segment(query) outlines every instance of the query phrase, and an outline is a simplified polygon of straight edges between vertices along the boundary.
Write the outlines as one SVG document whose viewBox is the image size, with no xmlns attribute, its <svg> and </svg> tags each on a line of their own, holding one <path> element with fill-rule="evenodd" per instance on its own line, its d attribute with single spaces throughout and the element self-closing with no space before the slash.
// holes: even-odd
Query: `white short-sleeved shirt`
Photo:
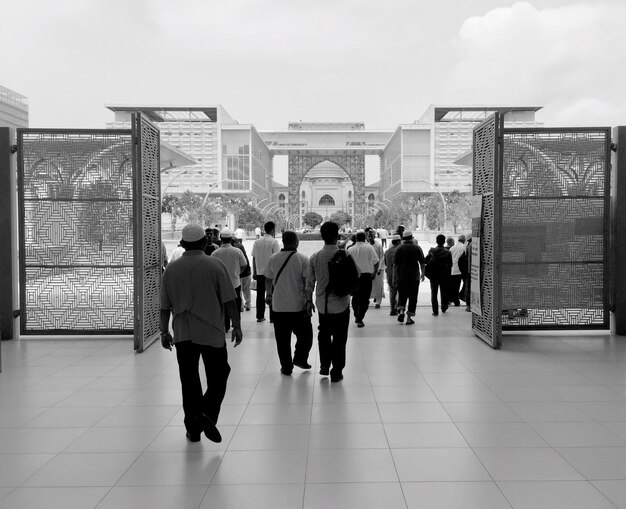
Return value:
<svg viewBox="0 0 626 509">
<path fill-rule="evenodd" d="M 379 260 L 375 250 L 369 243 L 362 242 L 358 242 L 347 250 L 347 255 L 352 257 L 358 270 L 359 274 L 366 273 L 373 274 L 375 265 Z"/>
<path fill-rule="evenodd" d="M 276 277 L 287 258 L 294 251 L 288 250 L 281 250 L 270 257 L 265 273 L 265 277 L 272 280 L 274 287 L 272 295 L 272 309 L 277 312 L 298 312 L 304 310 L 306 299 L 305 286 L 309 263 L 309 258 L 300 253 L 294 253 L 284 267 L 277 281 Z"/>
<path fill-rule="evenodd" d="M 265 276 L 266 267 L 270 257 L 273 254 L 281 250 L 280 249 L 279 241 L 270 235 L 265 235 L 265 236 L 255 241 L 252 250 L 251 255 L 254 259 L 257 275 Z"/>
<path fill-rule="evenodd" d="M 458 261 L 463 252 L 465 252 L 465 243 L 458 242 L 450 248 L 450 252 L 452 256 L 452 261 L 453 263 L 451 273 L 453 275 L 460 275 L 461 272 L 458 266 Z"/>
<path fill-rule="evenodd" d="M 246 259 L 241 250 L 227 243 L 219 247 L 210 255 L 218 259 L 224 264 L 226 268 L 234 288 L 241 286 L 240 275 L 242 268 L 246 267 L 247 263 Z"/>
</svg>

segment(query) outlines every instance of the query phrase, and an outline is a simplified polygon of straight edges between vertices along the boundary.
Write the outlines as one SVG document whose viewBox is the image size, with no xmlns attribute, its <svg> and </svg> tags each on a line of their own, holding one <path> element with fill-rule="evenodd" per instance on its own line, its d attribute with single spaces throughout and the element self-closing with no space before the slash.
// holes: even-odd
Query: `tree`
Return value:
<svg viewBox="0 0 626 509">
<path fill-rule="evenodd" d="M 323 222 L 323 217 L 319 214 L 315 212 L 308 212 L 304 215 L 303 219 L 303 223 L 308 226 L 312 228 L 314 228 L 319 225 Z"/>
<path fill-rule="evenodd" d="M 338 224 L 340 228 L 347 224 L 351 223 L 352 222 L 352 218 L 347 212 L 343 211 L 339 211 L 332 214 L 329 220 Z"/>
<path fill-rule="evenodd" d="M 172 233 L 174 233 L 177 221 L 181 213 L 180 204 L 180 199 L 177 195 L 167 194 L 162 197 L 162 201 L 161 206 L 162 213 L 169 213 L 171 218 L 171 229 Z"/>
<path fill-rule="evenodd" d="M 471 220 L 470 216 L 471 212 L 471 206 L 469 194 L 465 193 L 460 193 L 458 190 L 454 190 L 448 194 L 446 198 L 447 206 L 447 217 L 452 223 L 454 229 L 454 233 L 457 233 L 457 228 L 460 226 L 468 229 L 471 224 Z"/>
<path fill-rule="evenodd" d="M 440 196 L 436 194 L 430 194 L 427 198 L 422 201 L 426 222 L 430 230 L 441 230 L 443 226 L 443 204 Z"/>
<path fill-rule="evenodd" d="M 200 218 L 202 202 L 203 200 L 199 195 L 187 190 L 180 196 L 179 203 L 181 211 L 181 215 L 187 223 L 198 223 Z"/>
<path fill-rule="evenodd" d="M 258 209 L 249 203 L 244 203 L 241 207 L 238 214 L 238 218 L 237 225 L 242 227 L 248 230 L 253 230 L 256 226 L 260 226 L 264 223 L 263 218 Z"/>
</svg>

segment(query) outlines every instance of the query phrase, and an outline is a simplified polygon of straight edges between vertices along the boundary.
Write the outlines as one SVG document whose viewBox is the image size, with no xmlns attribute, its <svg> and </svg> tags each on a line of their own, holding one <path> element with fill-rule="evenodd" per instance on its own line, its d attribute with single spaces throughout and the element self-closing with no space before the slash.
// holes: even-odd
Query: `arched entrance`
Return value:
<svg viewBox="0 0 626 509">
<path fill-rule="evenodd" d="M 320 163 L 327 161 L 335 164 L 341 168 L 349 177 L 353 187 L 354 199 L 354 214 L 363 214 L 365 207 L 365 198 L 364 194 L 365 184 L 365 156 L 361 155 L 320 155 L 289 155 L 288 179 L 289 195 L 289 211 L 292 213 L 300 211 L 300 187 L 303 180 L 307 173 L 314 167 Z"/>
</svg>

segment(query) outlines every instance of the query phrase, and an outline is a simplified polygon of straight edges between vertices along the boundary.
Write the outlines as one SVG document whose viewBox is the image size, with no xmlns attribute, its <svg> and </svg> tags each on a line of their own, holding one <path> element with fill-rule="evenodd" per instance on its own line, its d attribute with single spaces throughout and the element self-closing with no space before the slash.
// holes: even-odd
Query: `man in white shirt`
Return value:
<svg viewBox="0 0 626 509">
<path fill-rule="evenodd" d="M 256 239 L 260 239 L 261 235 L 261 230 L 259 226 L 258 225 L 255 229 L 255 235 Z"/>
<path fill-rule="evenodd" d="M 359 273 L 359 280 L 357 290 L 353 295 L 352 300 L 352 305 L 355 321 L 359 328 L 365 327 L 363 320 L 369 306 L 369 301 L 372 288 L 372 282 L 378 269 L 379 264 L 379 260 L 374 248 L 370 244 L 365 242 L 366 238 L 365 232 L 361 231 L 356 233 L 356 243 L 347 251 L 347 255 L 353 259 Z"/>
<path fill-rule="evenodd" d="M 457 242 L 449 249 L 452 256 L 452 265 L 450 281 L 449 283 L 448 298 L 456 307 L 460 306 L 459 293 L 461 284 L 463 277 L 460 269 L 458 263 L 460 257 L 465 251 L 465 242 L 466 240 L 465 235 L 460 235 Z"/>
<path fill-rule="evenodd" d="M 381 246 L 386 249 L 387 244 L 388 232 L 386 228 L 380 227 L 377 231 L 379 239 L 380 237 L 381 242 Z"/>
<path fill-rule="evenodd" d="M 241 287 L 240 274 L 243 268 L 247 267 L 247 261 L 241 250 L 232 245 L 233 233 L 230 229 L 224 228 L 219 235 L 222 243 L 219 248 L 212 252 L 211 256 L 220 260 L 226 268 L 236 293 L 236 301 L 238 313 L 241 311 Z M 225 329 L 227 333 L 230 328 L 231 318 L 227 312 L 225 315 Z"/>
<path fill-rule="evenodd" d="M 235 237 L 240 240 L 243 241 L 245 236 L 245 230 L 240 227 L 235 230 Z"/>
<path fill-rule="evenodd" d="M 313 334 L 311 320 L 311 316 L 306 308 L 306 293 L 305 289 L 309 263 L 308 257 L 296 251 L 300 241 L 294 231 L 286 230 L 282 237 L 284 248 L 270 257 L 266 270 L 265 276 L 267 288 L 267 296 L 266 301 L 273 311 L 274 317 L 273 321 L 278 354 L 281 365 L 281 374 L 290 376 L 294 366 L 304 369 L 311 369 L 308 358 L 312 343 Z M 292 359 L 291 346 L 291 338 L 292 332 L 296 337 L 295 351 Z"/>
<path fill-rule="evenodd" d="M 265 272 L 270 256 L 280 250 L 279 242 L 274 238 L 275 234 L 275 226 L 274 222 L 270 221 L 265 223 L 264 227 L 266 234 L 261 238 L 255 241 L 253 247 L 251 254 L 253 258 L 253 279 L 257 281 L 256 312 L 257 323 L 265 321 L 265 305 L 266 291 Z M 270 305 L 270 322 L 273 322 L 273 313 Z"/>
</svg>

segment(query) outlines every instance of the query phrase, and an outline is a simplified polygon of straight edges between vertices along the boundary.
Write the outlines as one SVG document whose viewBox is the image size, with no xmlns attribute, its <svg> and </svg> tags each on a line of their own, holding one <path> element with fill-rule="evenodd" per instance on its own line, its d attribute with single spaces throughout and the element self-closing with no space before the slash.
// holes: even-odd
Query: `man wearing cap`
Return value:
<svg viewBox="0 0 626 509">
<path fill-rule="evenodd" d="M 374 249 L 370 244 L 365 242 L 366 238 L 366 234 L 363 230 L 356 233 L 356 243 L 347 250 L 347 255 L 351 257 L 356 265 L 359 276 L 357 289 L 353 295 L 352 300 L 352 304 L 355 321 L 358 327 L 363 328 L 364 324 L 363 320 L 369 306 L 369 301 L 372 288 L 372 283 L 379 266 L 379 259 Z"/>
<path fill-rule="evenodd" d="M 393 235 L 389 238 L 391 242 L 391 246 L 385 251 L 384 257 L 387 283 L 389 288 L 390 310 L 390 316 L 395 316 L 398 314 L 397 309 L 397 288 L 393 281 L 393 264 L 395 252 L 401 241 L 400 235 Z"/>
<path fill-rule="evenodd" d="M 267 221 L 264 226 L 266 234 L 254 242 L 251 254 L 253 258 L 253 279 L 257 281 L 256 312 L 257 323 L 265 321 L 265 309 L 266 287 L 265 274 L 268 262 L 271 255 L 280 251 L 280 247 L 279 243 L 275 238 L 275 224 L 271 221 Z M 273 312 L 271 306 L 269 312 L 271 323 L 273 320 Z"/>
<path fill-rule="evenodd" d="M 236 293 L 237 314 L 239 315 L 241 308 L 241 286 L 240 275 L 242 271 L 248 264 L 243 252 L 232 245 L 232 241 L 234 236 L 232 230 L 225 228 L 220 232 L 221 246 L 212 253 L 211 256 L 217 258 L 224 264 L 226 268 Z M 225 330 L 228 332 L 232 318 L 229 313 L 225 313 Z"/>
<path fill-rule="evenodd" d="M 175 345 L 181 383 L 185 426 L 188 440 L 198 442 L 203 432 L 210 441 L 221 442 L 221 436 L 216 426 L 230 371 L 228 362 L 224 326 L 224 311 L 228 312 L 233 318 L 232 340 L 236 346 L 241 343 L 242 337 L 235 292 L 225 267 L 219 260 L 205 255 L 204 250 L 207 240 L 203 228 L 196 224 L 188 224 L 183 228 L 181 246 L 185 248 L 185 253 L 167 266 L 162 277 L 160 323 L 162 347 L 171 350 Z M 203 361 L 207 383 L 207 391 L 203 394 L 199 371 L 199 359 Z M 170 314 L 173 315 L 173 338 L 169 331 Z"/>
<path fill-rule="evenodd" d="M 402 236 L 403 242 L 397 248 L 394 254 L 393 265 L 394 274 L 393 277 L 393 283 L 397 287 L 399 296 L 397 309 L 399 322 L 403 322 L 405 317 L 405 310 L 407 315 L 406 325 L 410 325 L 415 323 L 412 317 L 415 316 L 420 281 L 424 281 L 424 266 L 425 260 L 423 252 L 421 248 L 414 240 L 411 230 L 404 230 Z"/>
</svg>

